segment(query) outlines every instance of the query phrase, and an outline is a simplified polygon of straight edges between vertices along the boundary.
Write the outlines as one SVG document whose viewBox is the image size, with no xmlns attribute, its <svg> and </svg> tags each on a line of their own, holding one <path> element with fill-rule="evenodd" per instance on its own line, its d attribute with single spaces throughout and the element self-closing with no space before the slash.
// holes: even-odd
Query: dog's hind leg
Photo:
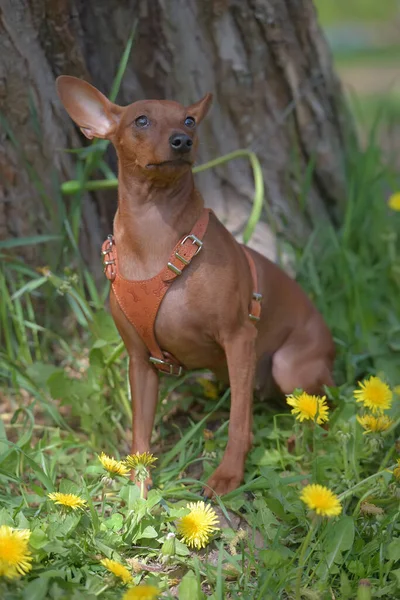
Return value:
<svg viewBox="0 0 400 600">
<path fill-rule="evenodd" d="M 297 346 L 294 342 L 281 347 L 273 356 L 272 365 L 272 374 L 276 382 L 283 394 L 291 394 L 295 388 L 300 388 L 306 392 L 312 394 L 322 394 L 324 391 L 324 385 L 329 386 L 333 386 L 334 384 L 331 372 L 331 359 L 329 354 L 325 354 L 317 349 L 307 352 L 307 348 L 304 348 L 303 344 Z"/>
</svg>

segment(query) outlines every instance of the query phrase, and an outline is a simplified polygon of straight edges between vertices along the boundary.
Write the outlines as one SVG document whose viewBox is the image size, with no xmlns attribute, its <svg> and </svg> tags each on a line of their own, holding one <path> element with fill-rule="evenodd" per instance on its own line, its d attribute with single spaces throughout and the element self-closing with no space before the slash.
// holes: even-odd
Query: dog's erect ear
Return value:
<svg viewBox="0 0 400 600">
<path fill-rule="evenodd" d="M 213 97 L 211 93 L 207 93 L 201 100 L 194 104 L 187 107 L 187 116 L 191 116 L 195 119 L 196 123 L 200 123 L 207 114 L 210 108 L 212 101 Z"/>
<path fill-rule="evenodd" d="M 70 116 L 81 129 L 85 136 L 90 139 L 94 137 L 103 138 L 107 138 L 114 132 L 119 120 L 121 108 L 109 101 L 103 94 L 90 84 L 77 78 L 69 76 L 59 76 L 56 81 L 57 91 L 63 105 Z"/>
</svg>

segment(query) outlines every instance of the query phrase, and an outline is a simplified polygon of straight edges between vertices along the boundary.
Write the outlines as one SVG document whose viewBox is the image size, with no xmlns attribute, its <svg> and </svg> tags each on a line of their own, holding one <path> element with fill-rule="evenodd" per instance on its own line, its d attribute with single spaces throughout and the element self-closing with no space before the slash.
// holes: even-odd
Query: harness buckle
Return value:
<svg viewBox="0 0 400 600">
<path fill-rule="evenodd" d="M 168 375 L 181 376 L 183 371 L 183 367 L 179 365 L 174 364 L 165 360 L 156 358 L 157 357 L 150 356 L 149 361 L 162 371 L 164 373 Z M 160 367 L 168 367 L 170 371 L 165 371 Z M 174 370 L 175 368 L 177 371 L 176 373 Z"/>
<path fill-rule="evenodd" d="M 182 274 L 182 270 L 181 270 L 172 263 L 170 262 L 168 262 L 167 265 L 167 267 L 177 275 L 179 276 Z"/>
<path fill-rule="evenodd" d="M 104 250 L 101 251 L 102 260 L 104 269 L 103 270 L 107 276 L 107 270 L 108 266 L 112 265 L 114 267 L 110 275 L 113 277 L 115 276 L 115 269 L 116 261 L 112 254 L 113 246 L 114 242 L 113 237 L 110 233 L 106 240 L 107 245 Z"/>
<path fill-rule="evenodd" d="M 252 300 L 256 302 L 261 303 L 263 298 L 263 295 L 259 293 L 255 292 L 253 292 L 252 296 Z M 260 317 L 249 313 L 248 316 L 251 321 L 258 322 L 260 321 Z"/>
<path fill-rule="evenodd" d="M 177 251 L 174 252 L 176 258 L 185 266 L 189 265 L 191 261 L 201 250 L 203 245 L 203 241 L 198 238 L 193 234 L 187 234 L 180 243 L 179 247 L 183 246 L 188 239 L 192 240 L 192 244 L 197 246 L 197 250 L 189 260 L 184 257 Z M 167 267 L 177 275 L 179 276 L 182 274 L 182 270 L 172 263 L 168 261 Z"/>
<path fill-rule="evenodd" d="M 181 246 L 183 246 L 185 242 L 189 239 L 191 239 L 193 245 L 197 245 L 198 247 L 195 253 L 192 258 L 198 254 L 202 248 L 203 244 L 203 241 L 198 238 L 193 234 L 187 234 L 183 239 L 180 245 Z"/>
<path fill-rule="evenodd" d="M 249 313 L 248 316 L 251 321 L 259 322 L 260 321 L 260 317 L 253 315 Z"/>
</svg>

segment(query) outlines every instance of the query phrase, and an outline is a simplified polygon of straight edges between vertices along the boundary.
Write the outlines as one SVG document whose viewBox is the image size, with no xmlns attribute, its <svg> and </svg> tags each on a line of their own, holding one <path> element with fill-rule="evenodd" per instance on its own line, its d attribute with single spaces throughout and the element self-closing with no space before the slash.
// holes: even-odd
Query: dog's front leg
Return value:
<svg viewBox="0 0 400 600">
<path fill-rule="evenodd" d="M 215 493 L 219 495 L 225 494 L 237 488 L 243 480 L 245 459 L 251 446 L 252 434 L 252 404 L 256 357 L 255 350 L 256 328 L 250 323 L 246 323 L 241 329 L 223 343 L 228 365 L 231 391 L 231 404 L 227 446 L 221 463 L 208 481 L 203 495 L 210 497 Z"/>
<path fill-rule="evenodd" d="M 129 376 L 131 392 L 132 408 L 132 446 L 131 450 L 132 454 L 138 453 L 149 452 L 152 433 L 158 397 L 158 392 L 159 382 L 158 375 L 152 366 L 144 359 L 131 355 L 129 365 Z M 145 483 L 145 490 L 153 483 L 149 477 Z"/>
</svg>

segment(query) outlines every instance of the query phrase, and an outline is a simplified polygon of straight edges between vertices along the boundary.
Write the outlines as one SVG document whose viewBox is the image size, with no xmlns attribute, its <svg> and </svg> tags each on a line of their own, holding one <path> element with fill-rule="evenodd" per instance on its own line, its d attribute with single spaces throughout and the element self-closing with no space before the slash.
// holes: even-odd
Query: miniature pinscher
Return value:
<svg viewBox="0 0 400 600">
<path fill-rule="evenodd" d="M 206 484 L 205 496 L 226 494 L 239 486 L 243 479 L 245 460 L 252 441 L 252 402 L 254 390 L 266 391 L 268 382 L 272 380 L 282 394 L 291 394 L 296 387 L 313 394 L 322 393 L 324 385 L 333 386 L 332 369 L 335 354 L 333 340 L 324 320 L 297 283 L 264 256 L 239 244 L 213 213 L 204 208 L 203 198 L 194 186 L 192 170 L 198 144 L 197 129 L 209 110 L 213 96 L 208 94 L 195 104 L 185 106 L 173 101 L 144 100 L 122 107 L 111 102 L 99 91 L 88 83 L 73 77 L 62 76 L 57 79 L 58 94 L 66 110 L 87 138 L 105 138 L 112 142 L 117 152 L 119 169 L 118 207 L 114 222 L 114 235 L 107 238 L 102 250 L 107 278 L 111 279 L 110 304 L 112 315 L 129 355 L 129 373 L 133 412 L 133 432 L 132 453 L 149 451 L 158 395 L 159 382 L 158 371 L 179 375 L 183 370 L 209 369 L 222 381 L 229 382 L 231 389 L 231 404 L 227 446 L 221 462 Z"/>
</svg>

